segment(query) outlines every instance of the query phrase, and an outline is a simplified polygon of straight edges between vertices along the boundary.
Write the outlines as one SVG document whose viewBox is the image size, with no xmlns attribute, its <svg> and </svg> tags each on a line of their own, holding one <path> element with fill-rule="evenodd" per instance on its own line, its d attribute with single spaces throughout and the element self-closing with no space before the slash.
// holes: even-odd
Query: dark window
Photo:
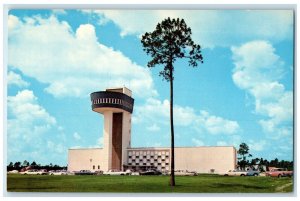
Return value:
<svg viewBox="0 0 300 201">
<path fill-rule="evenodd" d="M 95 169 L 95 165 L 93 165 L 93 169 Z"/>
<path fill-rule="evenodd" d="M 98 169 L 100 169 L 100 165 L 98 165 Z"/>
</svg>

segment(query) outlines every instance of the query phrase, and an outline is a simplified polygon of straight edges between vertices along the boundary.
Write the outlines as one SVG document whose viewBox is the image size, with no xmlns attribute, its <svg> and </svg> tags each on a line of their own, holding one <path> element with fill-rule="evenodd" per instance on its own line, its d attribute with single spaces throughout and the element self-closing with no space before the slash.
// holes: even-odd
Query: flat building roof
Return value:
<svg viewBox="0 0 300 201">
<path fill-rule="evenodd" d="M 178 148 L 220 148 L 222 147 L 235 148 L 234 146 L 182 146 L 178 147 L 173 147 L 177 149 Z M 143 149 L 171 149 L 171 147 L 130 147 L 132 148 L 127 148 L 128 150 Z"/>
</svg>

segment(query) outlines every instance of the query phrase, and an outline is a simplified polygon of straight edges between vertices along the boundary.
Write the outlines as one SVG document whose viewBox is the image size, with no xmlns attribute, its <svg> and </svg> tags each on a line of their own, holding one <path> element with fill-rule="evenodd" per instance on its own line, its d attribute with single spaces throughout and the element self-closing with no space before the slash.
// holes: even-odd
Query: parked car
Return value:
<svg viewBox="0 0 300 201">
<path fill-rule="evenodd" d="M 163 173 L 155 169 L 150 169 L 142 172 L 140 172 L 140 175 L 160 175 Z"/>
<path fill-rule="evenodd" d="M 247 172 L 248 171 L 242 170 L 230 170 L 223 175 L 225 176 L 246 176 Z"/>
<path fill-rule="evenodd" d="M 122 170 L 112 169 L 106 172 L 103 172 L 103 175 L 131 175 L 131 170 L 121 171 Z"/>
<path fill-rule="evenodd" d="M 30 169 L 31 170 L 27 170 L 23 172 L 20 172 L 20 174 L 27 175 L 47 175 L 48 174 L 47 170 L 43 170 L 42 168 L 42 170 Z"/>
<path fill-rule="evenodd" d="M 17 170 L 12 170 L 10 171 L 6 172 L 9 174 L 18 174 L 20 172 Z"/>
<path fill-rule="evenodd" d="M 58 170 L 54 171 L 49 171 L 49 175 L 66 175 L 69 173 L 65 170 Z"/>
<path fill-rule="evenodd" d="M 256 170 L 248 170 L 246 174 L 246 176 L 259 176 L 260 175 L 260 171 Z"/>
<path fill-rule="evenodd" d="M 131 172 L 131 175 L 134 176 L 139 176 L 140 174 L 140 172 L 136 171 L 135 172 Z"/>
<path fill-rule="evenodd" d="M 271 171 L 266 172 L 266 176 L 275 177 L 288 177 L 286 176 L 291 177 L 293 176 L 293 171 L 288 171 L 287 168 L 274 168 L 270 170 Z"/>
<path fill-rule="evenodd" d="M 162 170 L 162 175 L 170 175 L 171 172 L 167 170 L 163 171 Z"/>
<path fill-rule="evenodd" d="M 75 171 L 74 174 L 77 175 L 94 175 L 96 174 L 92 172 L 89 170 L 82 170 L 78 171 Z"/>
<path fill-rule="evenodd" d="M 177 176 L 197 176 L 197 173 L 195 172 L 190 172 L 186 170 L 176 170 L 178 171 L 174 171 L 174 174 Z"/>
</svg>

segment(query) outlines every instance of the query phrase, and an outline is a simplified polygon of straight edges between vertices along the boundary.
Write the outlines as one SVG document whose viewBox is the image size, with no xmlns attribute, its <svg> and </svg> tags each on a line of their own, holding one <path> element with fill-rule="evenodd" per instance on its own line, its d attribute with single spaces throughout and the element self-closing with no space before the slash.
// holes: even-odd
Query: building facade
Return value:
<svg viewBox="0 0 300 201">
<path fill-rule="evenodd" d="M 131 169 L 139 170 L 140 169 L 155 168 L 161 171 L 166 171 L 170 170 L 170 163 L 171 159 L 170 148 L 153 147 L 131 148 L 131 115 L 133 110 L 134 100 L 131 91 L 124 87 L 120 88 L 107 89 L 106 91 L 95 92 L 91 94 L 92 110 L 104 115 L 103 144 L 103 148 L 71 149 L 68 150 L 68 171 L 88 170 L 95 171 L 107 171 L 110 169 L 116 169 L 120 170 Z M 195 171 L 199 173 L 220 173 L 236 168 L 236 149 L 232 146 L 204 146 L 200 147 L 175 147 L 175 170 L 182 170 Z"/>
</svg>

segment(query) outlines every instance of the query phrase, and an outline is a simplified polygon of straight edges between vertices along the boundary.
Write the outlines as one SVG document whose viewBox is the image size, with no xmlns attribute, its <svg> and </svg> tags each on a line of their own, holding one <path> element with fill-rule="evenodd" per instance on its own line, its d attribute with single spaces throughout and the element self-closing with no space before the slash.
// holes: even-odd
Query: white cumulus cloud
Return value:
<svg viewBox="0 0 300 201">
<path fill-rule="evenodd" d="M 252 41 L 237 47 L 232 47 L 233 59 L 235 66 L 232 77 L 235 84 L 242 89 L 254 97 L 255 105 L 255 113 L 263 116 L 259 123 L 270 138 L 278 139 L 280 137 L 292 134 L 293 104 L 293 92 L 286 90 L 284 85 L 280 83 L 284 70 L 285 64 L 283 60 L 275 53 L 275 49 L 270 42 L 264 41 Z"/>
<path fill-rule="evenodd" d="M 235 121 L 228 120 L 217 116 L 211 115 L 206 111 L 201 111 L 201 112 L 197 119 L 196 120 L 197 125 L 203 125 L 203 126 L 209 133 L 214 134 L 218 134 L 222 133 L 231 134 L 237 133 L 237 132 L 240 128 L 239 129 L 239 124 Z"/>
<path fill-rule="evenodd" d="M 34 95 L 33 91 L 27 90 L 23 90 L 18 92 L 15 96 L 8 96 L 7 101 L 8 116 L 7 123 L 7 133 L 8 159 L 13 158 L 16 160 L 33 160 L 41 162 L 41 163 L 47 161 L 43 156 L 44 152 L 49 152 L 49 147 L 54 147 L 54 146 L 49 139 L 56 135 L 55 131 L 56 123 L 56 119 L 48 113 L 46 109 L 40 105 L 39 105 L 37 97 Z M 50 155 L 55 157 L 57 153 L 62 153 L 63 149 L 63 145 L 60 143 L 56 143 L 54 150 L 51 150 L 52 155 Z"/>
<path fill-rule="evenodd" d="M 215 135 L 220 134 L 236 134 L 240 129 L 239 124 L 235 121 L 230 120 L 217 116 L 209 114 L 207 111 L 202 111 L 198 114 L 193 108 L 185 106 L 174 105 L 174 126 L 188 127 L 192 128 L 202 133 L 204 132 Z M 169 101 L 167 100 L 162 101 L 152 98 L 148 98 L 145 104 L 141 106 L 140 105 L 136 106 L 134 116 L 134 120 L 136 124 L 142 121 L 155 123 L 164 126 L 169 125 Z"/>
<path fill-rule="evenodd" d="M 63 97 L 68 96 L 83 97 L 94 91 L 103 90 L 108 87 L 113 87 L 126 86 L 134 91 L 136 96 L 146 97 L 156 95 L 151 74 L 149 69 L 138 65 L 132 61 L 122 53 L 104 45 L 99 42 L 95 32 L 95 27 L 90 24 L 80 25 L 74 32 L 67 22 L 58 20 L 54 15 L 47 18 L 36 17 L 20 19 L 10 14 L 8 19 L 10 26 L 8 34 L 8 65 L 12 68 L 17 68 L 25 75 L 36 79 L 42 83 L 49 84 L 45 90 L 56 97 Z"/>
<path fill-rule="evenodd" d="M 15 85 L 19 87 L 28 87 L 30 84 L 22 79 L 21 75 L 18 74 L 12 71 L 9 71 L 7 77 L 7 84 L 10 85 Z"/>
<path fill-rule="evenodd" d="M 50 115 L 44 108 L 37 103 L 37 98 L 33 93 L 32 91 L 28 90 L 25 90 L 18 92 L 16 96 L 8 96 L 8 111 L 14 118 L 12 119 L 19 121 L 20 125 L 17 126 L 20 127 L 31 125 L 34 125 L 37 130 L 40 127 L 36 125 L 40 125 L 43 129 L 43 127 L 48 127 L 56 124 L 56 122 L 55 118 Z M 21 133 L 18 134 L 21 135 Z"/>
<path fill-rule="evenodd" d="M 83 12 L 98 14 L 101 23 L 111 20 L 121 29 L 120 36 L 131 35 L 135 35 L 139 36 L 146 32 L 153 31 L 157 23 L 168 17 L 175 18 L 182 18 L 186 20 L 187 25 L 191 27 L 193 35 L 193 39 L 204 47 L 229 46 L 234 43 L 238 43 L 259 38 L 260 39 L 276 41 L 281 41 L 285 39 L 292 39 L 293 33 L 293 11 L 289 10 L 206 10 L 102 10 L 84 10 Z M 240 23 L 235 23 L 237 18 Z"/>
</svg>

